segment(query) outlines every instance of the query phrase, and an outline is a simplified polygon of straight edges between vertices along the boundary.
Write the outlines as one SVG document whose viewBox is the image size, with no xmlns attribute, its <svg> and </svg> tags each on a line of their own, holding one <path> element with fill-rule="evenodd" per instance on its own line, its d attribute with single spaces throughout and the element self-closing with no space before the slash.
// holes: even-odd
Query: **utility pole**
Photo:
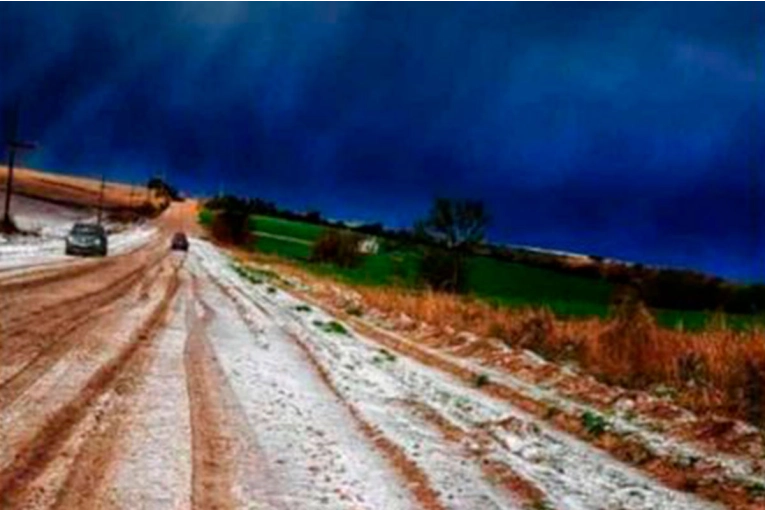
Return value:
<svg viewBox="0 0 765 510">
<path fill-rule="evenodd" d="M 37 145 L 33 142 L 18 140 L 19 109 L 19 103 L 17 102 L 10 112 L 10 116 L 8 120 L 8 130 L 6 144 L 8 151 L 8 171 L 6 185 L 4 211 L 2 223 L 2 228 L 9 231 L 13 229 L 13 226 L 10 215 L 10 203 L 13 190 L 14 166 L 17 151 L 24 150 L 33 150 Z"/>
<path fill-rule="evenodd" d="M 135 184 L 132 180 L 130 184 L 130 189 L 128 205 L 128 209 L 132 209 L 133 201 L 133 197 L 135 190 Z"/>
<path fill-rule="evenodd" d="M 105 186 L 105 172 L 102 170 L 101 181 L 98 208 L 98 219 L 97 221 L 99 225 L 102 223 L 102 217 L 103 205 Z"/>
</svg>

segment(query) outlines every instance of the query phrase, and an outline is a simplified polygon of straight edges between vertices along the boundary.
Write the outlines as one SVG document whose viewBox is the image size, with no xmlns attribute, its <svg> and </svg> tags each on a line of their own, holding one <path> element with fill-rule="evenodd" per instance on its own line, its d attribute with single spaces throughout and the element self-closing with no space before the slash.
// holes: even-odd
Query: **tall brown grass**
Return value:
<svg viewBox="0 0 765 510">
<path fill-rule="evenodd" d="M 396 287 L 353 286 L 352 290 L 361 298 L 364 307 L 376 309 L 392 317 L 406 316 L 439 329 L 443 345 L 452 346 L 448 335 L 466 331 L 487 338 L 494 338 L 509 346 L 532 350 L 553 361 L 575 361 L 585 371 L 610 384 L 618 384 L 631 389 L 650 389 L 660 385 L 670 389 L 679 404 L 700 414 L 712 414 L 742 419 L 765 428 L 765 330 L 736 331 L 729 328 L 722 315 L 715 317 L 704 331 L 671 330 L 659 327 L 649 311 L 640 301 L 629 295 L 615 304 L 610 318 L 557 319 L 549 310 L 498 307 L 468 296 L 431 291 L 417 291 Z M 257 257 L 310 283 L 320 295 L 332 288 L 350 288 L 341 282 L 328 285 L 325 278 L 317 277 L 277 257 Z M 406 321 L 410 329 L 417 325 Z"/>
<path fill-rule="evenodd" d="M 390 314 L 404 314 L 413 319 L 456 332 L 467 331 L 483 336 L 498 338 L 510 346 L 527 348 L 553 360 L 573 359 L 585 370 L 603 381 L 637 389 L 644 389 L 659 385 L 671 388 L 680 404 L 701 413 L 713 413 L 747 420 L 759 426 L 765 426 L 765 334 L 761 331 L 740 332 L 728 329 L 723 320 L 714 320 L 714 326 L 699 332 L 676 331 L 659 327 L 649 311 L 639 300 L 625 299 L 615 307 L 609 319 L 558 320 L 546 309 L 513 309 L 501 308 L 467 297 L 435 292 L 415 292 L 396 288 L 356 287 L 365 304 Z"/>
</svg>

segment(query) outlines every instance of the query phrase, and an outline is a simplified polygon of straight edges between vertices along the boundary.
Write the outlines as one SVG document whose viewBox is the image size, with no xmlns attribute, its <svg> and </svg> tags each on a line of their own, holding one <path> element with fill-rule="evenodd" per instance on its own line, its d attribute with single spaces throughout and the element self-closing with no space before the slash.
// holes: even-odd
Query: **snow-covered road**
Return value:
<svg viewBox="0 0 765 510">
<path fill-rule="evenodd" d="M 554 430 L 506 402 L 491 397 L 442 372 L 381 349 L 377 343 L 338 323 L 333 317 L 268 284 L 248 282 L 234 270 L 229 259 L 207 242 L 194 242 L 191 270 L 204 273 L 225 295 L 203 284 L 206 301 L 216 310 L 226 310 L 224 324 L 239 331 L 221 330 L 210 337 L 229 379 L 243 385 L 239 393 L 245 409 L 252 409 L 252 423 L 259 423 L 258 412 L 269 408 L 276 430 L 289 429 L 296 435 L 305 418 L 313 426 L 319 423 L 310 411 L 315 405 L 301 403 L 317 394 L 316 372 L 353 419 L 339 410 L 334 413 L 344 422 L 371 429 L 386 439 L 380 443 L 404 455 L 412 463 L 411 470 L 401 470 L 400 475 L 411 475 L 413 469 L 429 485 L 436 507 L 460 509 L 522 508 L 529 493 L 542 495 L 537 504 L 554 508 L 591 509 L 713 508 L 710 504 L 669 489 L 574 438 Z M 275 408 L 257 381 L 270 372 L 270 384 L 279 389 L 287 388 L 288 398 Z M 303 449 L 311 443 L 310 434 L 289 440 L 276 436 L 267 443 L 288 456 L 279 446 L 299 441 Z M 534 489 L 518 491 L 520 483 L 526 483 Z M 389 504 L 373 504 L 371 508 L 395 508 Z M 298 464 L 288 469 L 305 469 Z M 322 403 L 325 413 L 331 408 Z M 235 303 L 235 312 L 227 302 Z M 241 323 L 247 323 L 249 335 Z"/>
<path fill-rule="evenodd" d="M 59 284 L 36 284 L 33 272 L 25 284 L 12 283 L 16 298 L 6 302 L 8 343 L 0 345 L 0 436 L 4 441 L 0 459 L 0 508 L 249 509 L 413 509 L 496 510 L 549 509 L 594 510 L 703 509 L 720 508 L 691 494 L 679 492 L 620 462 L 590 444 L 567 435 L 511 404 L 436 368 L 383 347 L 322 310 L 271 284 L 242 277 L 228 256 L 208 242 L 193 239 L 188 255 L 169 253 L 163 242 L 139 247 L 121 264 L 96 268 L 95 274 L 71 274 Z"/>
</svg>

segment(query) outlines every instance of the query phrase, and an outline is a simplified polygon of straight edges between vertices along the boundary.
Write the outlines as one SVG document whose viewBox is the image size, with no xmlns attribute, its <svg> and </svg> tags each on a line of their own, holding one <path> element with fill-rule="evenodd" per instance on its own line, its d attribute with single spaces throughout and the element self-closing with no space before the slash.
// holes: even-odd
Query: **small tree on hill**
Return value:
<svg viewBox="0 0 765 510">
<path fill-rule="evenodd" d="M 419 235 L 438 244 L 442 244 L 449 249 L 462 249 L 475 246 L 484 240 L 489 218 L 481 201 L 467 200 L 455 200 L 443 198 L 436 198 L 426 219 L 416 222 L 415 230 Z"/>
<path fill-rule="evenodd" d="M 415 224 L 415 234 L 427 243 L 420 266 L 419 275 L 422 281 L 433 288 L 453 292 L 465 291 L 466 285 L 465 252 L 483 242 L 489 219 L 483 203 L 479 201 L 438 198 L 434 203 L 427 217 Z"/>
</svg>

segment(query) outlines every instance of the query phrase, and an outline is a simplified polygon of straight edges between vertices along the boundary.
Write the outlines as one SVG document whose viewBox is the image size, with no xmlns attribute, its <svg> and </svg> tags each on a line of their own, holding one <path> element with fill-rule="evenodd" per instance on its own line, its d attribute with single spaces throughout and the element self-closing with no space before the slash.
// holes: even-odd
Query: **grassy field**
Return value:
<svg viewBox="0 0 765 510">
<path fill-rule="evenodd" d="M 257 237 L 254 243 L 255 249 L 263 253 L 279 255 L 288 258 L 307 261 L 311 253 L 311 246 L 301 243 L 294 242 L 262 236 L 263 237 Z"/>
<path fill-rule="evenodd" d="M 255 216 L 250 219 L 250 230 L 258 232 L 264 232 L 270 234 L 293 238 L 310 242 L 316 241 L 321 235 L 326 227 L 312 224 L 259 215 Z"/>
<path fill-rule="evenodd" d="M 521 307 L 547 307 L 560 317 L 608 316 L 613 287 L 608 281 L 558 273 L 550 270 L 497 260 L 487 257 L 476 256 L 468 259 L 468 287 L 474 296 L 498 306 Z M 421 255 L 416 249 L 388 251 L 383 248 L 380 253 L 365 256 L 362 264 L 354 268 L 341 268 L 333 265 L 307 263 L 311 253 L 311 243 L 317 240 L 326 227 L 302 222 L 263 216 L 256 216 L 250 219 L 250 226 L 256 237 L 254 248 L 260 252 L 277 255 L 299 261 L 310 271 L 320 274 L 333 276 L 349 283 L 375 286 L 392 285 L 417 287 L 417 274 Z M 708 326 L 712 313 L 700 311 L 676 310 L 652 310 L 660 325 L 671 328 L 681 327 L 687 330 L 697 330 Z M 727 315 L 724 320 L 734 329 L 746 327 L 756 319 L 750 316 Z M 209 225 L 212 219 L 211 212 L 202 210 L 199 217 L 200 223 Z M 266 236 L 268 235 L 297 239 L 295 242 Z M 268 234 L 258 236 L 258 232 Z"/>
<path fill-rule="evenodd" d="M 613 290 L 608 282 L 591 280 L 497 260 L 486 257 L 472 257 L 468 264 L 468 286 L 475 295 L 500 305 L 513 306 L 549 306 L 556 314 L 577 316 L 596 315 L 604 316 L 608 311 L 607 303 Z M 416 250 L 394 251 L 384 251 L 380 253 L 366 256 L 360 266 L 353 268 L 341 268 L 326 264 L 310 264 L 306 266 L 312 271 L 335 276 L 351 283 L 370 285 L 399 285 L 409 287 L 416 287 L 420 253 Z M 312 242 L 319 238 L 325 227 L 277 218 L 258 216 L 251 219 L 251 229 L 260 232 Z M 255 241 L 255 248 L 260 251 L 305 261 L 310 257 L 310 245 L 262 236 Z"/>
</svg>

